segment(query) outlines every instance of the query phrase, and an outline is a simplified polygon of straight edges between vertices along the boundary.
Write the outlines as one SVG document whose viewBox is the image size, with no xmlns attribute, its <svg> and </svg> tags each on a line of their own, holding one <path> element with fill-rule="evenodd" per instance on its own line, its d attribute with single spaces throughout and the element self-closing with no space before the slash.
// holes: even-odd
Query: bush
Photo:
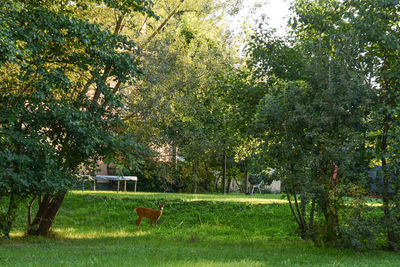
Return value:
<svg viewBox="0 0 400 267">
<path fill-rule="evenodd" d="M 375 250 L 381 247 L 379 240 L 379 233 L 383 233 L 384 229 L 378 225 L 382 225 L 374 218 L 355 217 L 353 218 L 349 218 L 347 222 L 339 227 L 340 236 L 342 237 L 342 242 L 343 246 L 349 248 L 353 248 L 364 251 L 369 250 Z"/>
</svg>

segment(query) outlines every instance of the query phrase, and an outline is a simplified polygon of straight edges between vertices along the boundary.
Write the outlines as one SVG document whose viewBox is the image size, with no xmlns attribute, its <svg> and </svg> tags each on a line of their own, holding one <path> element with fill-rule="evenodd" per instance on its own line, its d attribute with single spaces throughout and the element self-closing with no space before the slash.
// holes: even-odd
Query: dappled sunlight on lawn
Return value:
<svg viewBox="0 0 400 267">
<path fill-rule="evenodd" d="M 289 203 L 284 199 L 280 199 L 281 195 L 279 194 L 250 195 L 238 194 L 217 195 L 215 194 L 198 194 L 176 193 L 165 193 L 143 192 L 121 192 L 117 193 L 114 191 L 71 191 L 68 193 L 75 194 L 84 195 L 111 196 L 117 198 L 136 198 L 157 199 L 161 199 L 169 201 L 176 200 L 191 202 L 192 201 L 205 201 L 228 202 L 236 202 L 256 204 L 282 204 Z"/>
<path fill-rule="evenodd" d="M 25 236 L 26 234 L 25 232 L 21 231 L 15 231 L 10 233 L 10 238 L 21 238 Z"/>
<path fill-rule="evenodd" d="M 230 260 L 220 261 L 207 259 L 205 258 L 206 259 L 190 260 L 173 261 L 169 263 L 165 263 L 165 266 L 179 266 L 183 267 L 188 266 L 188 267 L 201 266 L 227 266 L 231 267 L 238 266 L 250 266 L 254 267 L 261 266 L 265 266 L 265 262 L 258 261 L 249 259 L 237 260 Z"/>
<path fill-rule="evenodd" d="M 109 231 L 99 230 L 97 231 L 95 230 L 87 232 L 83 232 L 77 229 L 73 228 L 57 228 L 53 229 L 50 235 L 50 238 L 69 240 L 90 239 L 113 238 L 130 238 L 148 236 L 154 233 L 150 230 L 145 230 L 139 229 L 133 232 L 128 231 L 124 230 L 117 230 Z M 23 239 L 27 237 L 25 232 L 21 231 L 17 231 L 19 232 L 14 232 L 10 235 L 12 239 Z M 33 236 L 29 238 L 34 238 Z"/>
<path fill-rule="evenodd" d="M 65 229 L 54 229 L 53 232 L 57 237 L 68 239 L 87 239 L 110 238 L 123 238 L 140 237 L 152 234 L 150 230 L 144 231 L 140 229 L 136 231 L 116 230 L 109 231 L 99 230 L 95 230 L 84 232 L 77 230 L 73 228 L 67 228 Z"/>
<path fill-rule="evenodd" d="M 171 201 L 178 200 L 187 202 L 202 201 L 229 202 L 237 202 L 253 204 L 286 204 L 288 203 L 287 199 L 282 199 L 282 194 L 267 194 L 245 195 L 241 193 L 233 193 L 224 195 L 220 194 L 201 194 L 179 193 L 168 193 L 146 192 L 126 192 L 106 191 L 88 191 L 74 190 L 69 192 L 70 194 L 87 195 L 106 196 L 116 198 L 128 198 L 147 199 L 158 200 L 156 199 Z M 380 199 L 370 198 L 366 200 L 366 205 L 374 207 L 382 206 L 382 203 Z M 351 202 L 351 198 L 345 198 L 345 203 L 349 204 Z"/>
<path fill-rule="evenodd" d="M 194 201 L 209 201 L 228 202 L 239 202 L 257 204 L 283 204 L 288 203 L 287 200 L 279 199 L 267 199 L 259 198 L 253 197 L 255 198 L 250 198 L 242 197 L 244 198 L 239 197 L 223 199 L 217 198 L 218 199 L 199 197 L 194 197 L 196 198 L 188 199 L 182 199 L 189 202 Z"/>
</svg>

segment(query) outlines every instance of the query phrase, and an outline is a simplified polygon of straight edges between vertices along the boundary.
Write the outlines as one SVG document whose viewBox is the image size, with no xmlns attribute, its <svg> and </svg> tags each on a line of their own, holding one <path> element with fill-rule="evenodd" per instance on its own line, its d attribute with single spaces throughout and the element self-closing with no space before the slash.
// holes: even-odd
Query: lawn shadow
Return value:
<svg viewBox="0 0 400 267">
<path fill-rule="evenodd" d="M 27 266 L 22 264 L 29 262 L 31 266 L 84 266 L 96 264 L 102 266 L 223 266 L 342 266 L 395 266 L 394 263 L 400 263 L 400 256 L 393 253 L 361 253 L 347 250 L 319 248 L 310 243 L 298 240 L 285 241 L 273 240 L 255 240 L 205 239 L 200 235 L 192 233 L 181 238 L 169 238 L 161 235 L 163 230 L 139 230 L 130 236 L 105 236 L 72 238 L 59 233 L 51 238 L 29 237 L 20 237 L 14 238 L 7 244 L 0 247 L 0 263 L 7 263 L 3 266 Z M 7 262 L 1 261 L 7 258 Z"/>
</svg>

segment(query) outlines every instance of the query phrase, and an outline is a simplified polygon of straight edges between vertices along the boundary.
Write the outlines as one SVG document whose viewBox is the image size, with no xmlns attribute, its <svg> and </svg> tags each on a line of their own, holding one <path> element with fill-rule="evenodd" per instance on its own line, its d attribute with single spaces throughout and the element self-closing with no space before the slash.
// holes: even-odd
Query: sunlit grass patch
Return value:
<svg viewBox="0 0 400 267">
<path fill-rule="evenodd" d="M 25 236 L 26 234 L 25 232 L 21 231 L 14 231 L 10 233 L 10 238 L 21 238 Z"/>
<path fill-rule="evenodd" d="M 72 239 L 86 239 L 109 238 L 120 238 L 139 237 L 149 235 L 151 234 L 149 230 L 144 231 L 142 230 L 130 231 L 124 230 L 104 231 L 104 229 L 100 229 L 98 230 L 94 229 L 91 231 L 87 231 L 83 232 L 73 228 L 56 228 L 58 229 L 53 229 L 53 233 L 59 238 Z"/>
<path fill-rule="evenodd" d="M 287 203 L 287 200 L 281 198 L 281 194 L 259 194 L 255 195 L 233 194 L 229 194 L 225 195 L 221 194 L 191 194 L 169 193 L 138 192 L 120 192 L 116 193 L 115 191 L 83 191 L 75 190 L 70 192 L 70 194 L 84 195 L 107 196 L 111 196 L 115 198 L 125 198 L 127 197 L 137 199 L 143 199 L 164 200 L 171 201 L 175 200 L 191 202 L 192 201 L 208 201 L 231 202 L 239 202 L 257 204 L 269 204 L 280 203 L 282 204 Z"/>
<path fill-rule="evenodd" d="M 204 260 L 198 259 L 200 260 L 188 260 L 175 262 L 175 261 L 170 262 L 166 262 L 164 266 L 169 266 L 173 267 L 177 266 L 184 267 L 197 267 L 195 266 L 204 267 L 210 267 L 217 266 L 221 267 L 225 266 L 229 267 L 252 266 L 252 267 L 265 266 L 265 263 L 264 263 L 260 261 L 248 259 L 236 260 L 231 260 L 227 259 L 223 260 L 207 260 L 209 259 Z"/>
</svg>

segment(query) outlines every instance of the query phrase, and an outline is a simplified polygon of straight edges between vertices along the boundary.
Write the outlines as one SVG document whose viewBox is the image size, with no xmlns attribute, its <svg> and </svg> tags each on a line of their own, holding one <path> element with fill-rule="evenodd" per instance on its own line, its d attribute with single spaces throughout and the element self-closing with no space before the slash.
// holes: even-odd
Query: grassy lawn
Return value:
<svg viewBox="0 0 400 267">
<path fill-rule="evenodd" d="M 218 195 L 204 194 L 198 195 L 184 194 L 142 193 L 89 192 L 72 191 L 66 198 L 54 225 L 54 236 L 50 238 L 42 238 L 24 237 L 23 232 L 25 211 L 22 211 L 10 241 L 1 241 L 0 250 L 0 266 L 224 266 L 400 266 L 400 255 L 381 251 L 364 253 L 348 250 L 315 247 L 312 243 L 301 241 L 296 234 L 297 229 L 285 201 L 281 200 L 279 195 L 246 196 L 242 195 Z M 148 219 L 143 219 L 140 230 L 135 226 L 136 215 L 133 211 L 135 207 L 144 206 L 155 208 L 157 200 L 167 200 L 158 229 L 150 228 Z"/>
</svg>

